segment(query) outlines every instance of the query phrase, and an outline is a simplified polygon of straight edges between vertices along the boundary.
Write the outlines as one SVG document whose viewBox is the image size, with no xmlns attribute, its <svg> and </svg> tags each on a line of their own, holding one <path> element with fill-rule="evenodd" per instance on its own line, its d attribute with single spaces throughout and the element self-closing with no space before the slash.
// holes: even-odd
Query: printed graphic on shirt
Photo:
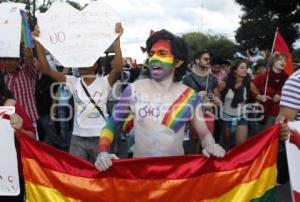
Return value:
<svg viewBox="0 0 300 202">
<path fill-rule="evenodd" d="M 76 117 L 77 115 L 79 119 L 83 121 L 84 119 L 89 118 L 98 118 L 102 115 L 100 113 L 91 101 L 87 98 L 87 100 L 83 100 L 79 98 L 78 93 L 78 91 L 75 91 L 74 95 L 74 99 L 78 107 L 77 110 Z M 100 102 L 102 95 L 103 94 L 97 91 L 96 91 L 92 97 L 92 98 L 102 111 L 103 109 L 103 107 L 101 102 Z"/>
</svg>

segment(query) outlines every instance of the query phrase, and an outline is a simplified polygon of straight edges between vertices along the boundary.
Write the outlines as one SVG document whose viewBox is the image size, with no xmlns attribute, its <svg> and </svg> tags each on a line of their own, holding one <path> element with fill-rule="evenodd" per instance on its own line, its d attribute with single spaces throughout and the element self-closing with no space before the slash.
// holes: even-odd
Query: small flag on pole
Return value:
<svg viewBox="0 0 300 202">
<path fill-rule="evenodd" d="M 22 17 L 22 37 L 24 44 L 25 48 L 34 48 L 33 40 L 32 39 L 30 30 L 29 26 L 25 12 L 21 10 L 20 12 Z"/>
<path fill-rule="evenodd" d="M 285 73 L 288 75 L 290 75 L 292 74 L 294 69 L 293 66 L 292 56 L 286 43 L 279 31 L 277 28 L 275 35 L 274 46 L 274 52 L 276 52 L 285 53 L 287 57 L 286 65 L 285 69 Z"/>
</svg>

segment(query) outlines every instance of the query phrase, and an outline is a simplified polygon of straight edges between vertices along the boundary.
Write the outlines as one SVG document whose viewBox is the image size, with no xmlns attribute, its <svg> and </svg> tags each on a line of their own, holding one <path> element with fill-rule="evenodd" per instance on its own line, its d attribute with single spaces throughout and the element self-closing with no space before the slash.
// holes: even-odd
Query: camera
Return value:
<svg viewBox="0 0 300 202">
<path fill-rule="evenodd" d="M 209 101 L 209 102 L 213 102 L 214 96 L 212 93 L 209 93 L 207 96 L 207 97 Z"/>
</svg>

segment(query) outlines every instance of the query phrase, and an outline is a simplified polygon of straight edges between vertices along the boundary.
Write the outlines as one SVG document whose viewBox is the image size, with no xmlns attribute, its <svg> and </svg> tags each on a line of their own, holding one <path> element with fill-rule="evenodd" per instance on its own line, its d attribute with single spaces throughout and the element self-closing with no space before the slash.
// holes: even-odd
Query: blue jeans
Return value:
<svg viewBox="0 0 300 202">
<path fill-rule="evenodd" d="M 38 137 L 44 136 L 44 142 L 50 145 L 55 146 L 58 141 L 58 139 L 57 132 L 55 128 L 50 122 L 50 116 L 48 115 L 43 115 L 45 116 L 40 116 L 38 120 L 37 121 L 38 129 L 39 133 L 43 133 L 38 135 L 40 136 Z"/>
<path fill-rule="evenodd" d="M 72 133 L 72 129 L 69 123 L 71 121 L 67 120 L 62 120 L 63 119 L 65 118 L 65 119 L 69 117 L 69 108 L 64 106 L 59 106 L 57 109 L 57 113 L 58 119 L 62 119 L 61 120 L 62 121 L 58 121 L 58 130 L 60 138 L 60 140 L 59 144 L 62 150 L 66 151 L 70 150 L 69 149 Z"/>
<path fill-rule="evenodd" d="M 82 159 L 84 159 L 92 163 L 94 163 L 96 160 L 98 153 L 98 149 L 99 137 L 82 137 L 74 135 L 73 135 L 71 139 L 70 150 L 69 148 L 69 153 Z"/>
</svg>

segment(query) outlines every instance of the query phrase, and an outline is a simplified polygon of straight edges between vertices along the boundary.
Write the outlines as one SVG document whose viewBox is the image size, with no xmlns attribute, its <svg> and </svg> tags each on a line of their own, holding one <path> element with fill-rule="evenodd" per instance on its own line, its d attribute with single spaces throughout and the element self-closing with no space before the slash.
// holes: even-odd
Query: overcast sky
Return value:
<svg viewBox="0 0 300 202">
<path fill-rule="evenodd" d="M 150 29 L 156 31 L 164 28 L 176 34 L 180 35 L 187 32 L 201 31 L 205 33 L 216 34 L 222 34 L 233 40 L 234 38 L 235 31 L 239 26 L 239 17 L 241 14 L 241 7 L 234 2 L 234 0 L 151 0 L 109 0 L 105 1 L 110 5 L 120 14 L 125 31 L 122 37 L 122 48 L 124 57 L 130 57 L 138 59 L 138 62 L 142 62 L 145 57 L 140 50 L 140 46 L 145 44 L 145 42 L 149 34 Z M 83 5 L 90 2 L 90 0 L 75 0 Z"/>
</svg>

